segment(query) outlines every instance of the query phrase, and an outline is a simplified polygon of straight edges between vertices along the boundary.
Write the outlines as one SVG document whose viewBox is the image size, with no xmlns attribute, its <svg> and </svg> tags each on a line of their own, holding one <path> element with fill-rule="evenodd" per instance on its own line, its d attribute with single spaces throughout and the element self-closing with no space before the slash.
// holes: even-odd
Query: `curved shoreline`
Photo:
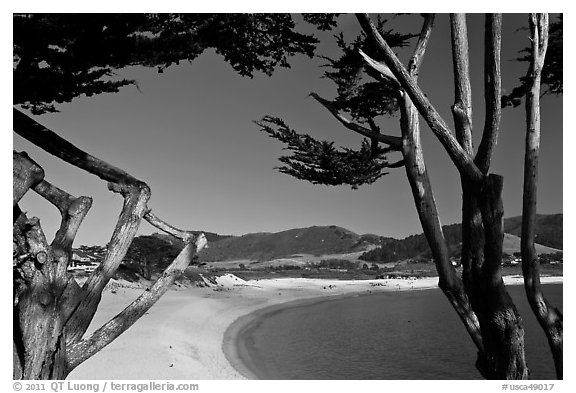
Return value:
<svg viewBox="0 0 576 393">
<path fill-rule="evenodd" d="M 329 301 L 353 297 L 366 296 L 373 294 L 364 292 L 353 292 L 336 295 L 317 296 L 311 298 L 299 299 L 268 306 L 254 311 L 240 317 L 233 321 L 225 331 L 222 345 L 222 349 L 227 360 L 234 369 L 246 379 L 267 379 L 258 375 L 258 367 L 256 367 L 245 342 L 242 338 L 247 332 L 257 328 L 260 324 L 262 319 L 278 312 L 293 308 L 317 304 Z M 419 290 L 433 289 L 435 288 L 422 288 Z"/>
<path fill-rule="evenodd" d="M 319 302 L 378 293 L 437 288 L 438 277 L 434 277 L 412 280 L 343 280 L 291 278 L 268 279 L 245 281 L 231 275 L 218 277 L 218 284 L 210 287 L 175 288 L 169 291 L 141 319 L 104 349 L 72 371 L 67 379 L 92 380 L 151 380 L 216 380 L 266 378 L 266 373 L 259 370 L 258 357 L 253 365 L 247 353 L 250 343 L 242 343 L 242 337 L 247 335 L 245 330 L 257 327 L 257 319 L 290 307 L 298 307 Z M 99 308 L 88 330 L 88 334 L 100 327 L 116 315 L 141 294 L 143 288 L 121 285 L 117 290 L 104 292 Z M 522 284 L 521 276 L 504 278 L 507 284 Z M 542 278 L 543 283 L 563 283 L 562 278 Z"/>
<path fill-rule="evenodd" d="M 389 287 L 375 291 L 366 291 L 366 288 L 359 288 L 355 291 L 352 291 L 335 295 L 322 295 L 303 298 L 266 306 L 239 317 L 232 322 L 225 330 L 222 345 L 222 350 L 228 362 L 243 378 L 253 380 L 266 379 L 265 374 L 255 363 L 249 352 L 245 337 L 249 331 L 253 330 L 259 326 L 263 318 L 287 309 L 321 303 L 329 301 L 352 297 L 365 296 L 383 292 L 412 291 L 434 289 L 438 288 L 436 284 L 432 285 L 424 285 L 413 288 Z M 505 285 L 523 285 L 523 276 L 503 276 Z M 541 277 L 542 284 L 563 284 L 563 277 Z"/>
</svg>

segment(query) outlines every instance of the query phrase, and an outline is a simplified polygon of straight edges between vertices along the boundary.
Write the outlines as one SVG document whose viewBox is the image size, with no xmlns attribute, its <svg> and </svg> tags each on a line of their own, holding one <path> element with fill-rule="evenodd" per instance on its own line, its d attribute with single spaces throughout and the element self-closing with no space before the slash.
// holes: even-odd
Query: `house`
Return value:
<svg viewBox="0 0 576 393">
<path fill-rule="evenodd" d="M 92 254 L 83 250 L 77 249 L 73 250 L 72 259 L 70 262 L 67 271 L 78 271 L 93 272 L 100 265 L 101 261 L 99 257 Z"/>
</svg>

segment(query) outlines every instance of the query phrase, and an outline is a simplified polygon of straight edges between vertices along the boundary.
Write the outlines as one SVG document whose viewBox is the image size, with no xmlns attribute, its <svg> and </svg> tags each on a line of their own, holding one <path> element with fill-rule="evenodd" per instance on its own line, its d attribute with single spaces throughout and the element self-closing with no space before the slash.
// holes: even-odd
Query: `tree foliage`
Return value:
<svg viewBox="0 0 576 393">
<path fill-rule="evenodd" d="M 319 141 L 307 134 L 301 134 L 290 128 L 281 118 L 267 116 L 255 123 L 271 137 L 286 144 L 286 149 L 292 151 L 292 155 L 284 156 L 279 159 L 284 165 L 277 168 L 280 172 L 314 183 L 333 186 L 346 184 L 355 189 L 364 184 L 370 184 L 387 174 L 386 169 L 401 166 L 399 162 L 390 163 L 386 154 L 397 149 L 380 147 L 378 141 L 372 138 L 364 139 L 357 150 L 346 148 L 335 148 L 333 142 Z M 334 36 L 341 53 L 339 58 L 320 57 L 325 60 L 323 77 L 329 79 L 336 85 L 337 95 L 332 101 L 325 100 L 312 93 L 311 95 L 332 111 L 345 113 L 361 127 L 365 127 L 370 133 L 379 134 L 380 130 L 375 121 L 379 116 L 393 116 L 398 110 L 398 86 L 395 81 L 385 77 L 367 65 L 359 51 L 367 53 L 377 61 L 381 59 L 375 41 L 362 32 L 349 44 L 341 33 Z M 385 28 L 387 20 L 378 17 L 377 28 L 393 47 L 400 48 L 407 46 L 415 34 L 402 34 Z"/>
<path fill-rule="evenodd" d="M 179 253 L 183 247 L 167 241 L 154 235 L 143 235 L 134 238 L 128 250 L 123 264 L 136 265 L 146 279 L 150 279 L 152 274 L 163 271 Z"/>
<path fill-rule="evenodd" d="M 563 14 L 560 14 L 557 20 L 549 25 L 549 31 L 548 46 L 544 66 L 542 70 L 541 83 L 544 89 L 542 95 L 558 95 L 563 93 Z M 522 98 L 526 95 L 526 88 L 528 80 L 528 76 L 524 76 L 520 78 L 520 85 L 514 88 L 511 93 L 502 97 L 502 107 L 512 106 L 515 107 L 519 106 Z M 521 50 L 520 52 L 525 54 L 515 60 L 525 62 L 530 62 L 532 54 L 532 49 L 529 47 Z"/>
<path fill-rule="evenodd" d="M 182 61 L 192 61 L 208 49 L 213 49 L 241 75 L 252 77 L 255 71 L 271 75 L 276 67 L 289 67 L 288 58 L 299 53 L 312 57 L 318 40 L 311 35 L 298 33 L 295 29 L 295 22 L 290 14 L 19 14 L 14 16 L 14 54 L 14 93 L 13 102 L 31 110 L 35 114 L 56 111 L 56 103 L 68 102 L 81 95 L 89 96 L 106 92 L 117 92 L 121 87 L 136 83 L 132 80 L 118 79 L 116 70 L 133 65 L 156 67 L 160 73 L 167 67 Z M 334 15 L 321 14 L 305 19 L 319 24 L 319 28 L 327 28 L 333 23 Z"/>
<path fill-rule="evenodd" d="M 368 65 L 360 54 L 360 50 L 368 54 L 376 61 L 382 61 L 377 48 L 375 41 L 367 37 L 363 32 L 351 42 L 347 43 L 342 33 L 335 36 L 336 42 L 341 52 L 341 57 L 334 59 L 326 56 L 322 56 L 327 62 L 323 67 L 327 68 L 322 77 L 332 80 L 337 88 L 337 95 L 332 103 L 336 109 L 349 113 L 351 117 L 361 123 L 368 124 L 378 116 L 394 114 L 398 109 L 396 97 L 398 86 L 392 80 L 385 78 Z M 385 37 L 392 47 L 399 48 L 408 46 L 410 39 L 417 35 L 411 34 L 402 34 L 385 28 L 386 20 L 379 17 L 377 21 L 377 27 L 381 34 Z"/>
<path fill-rule="evenodd" d="M 386 150 L 376 146 L 372 146 L 367 139 L 363 140 L 359 150 L 344 148 L 336 149 L 333 142 L 319 141 L 306 134 L 299 134 L 284 123 L 283 119 L 267 116 L 260 121 L 256 122 L 269 136 L 286 144 L 288 149 L 295 152 L 291 155 L 278 158 L 285 165 L 276 169 L 281 172 L 302 180 L 306 180 L 315 184 L 334 185 L 349 184 L 354 189 L 363 184 L 372 183 L 388 173 L 383 170 L 390 167 L 385 154 Z"/>
</svg>

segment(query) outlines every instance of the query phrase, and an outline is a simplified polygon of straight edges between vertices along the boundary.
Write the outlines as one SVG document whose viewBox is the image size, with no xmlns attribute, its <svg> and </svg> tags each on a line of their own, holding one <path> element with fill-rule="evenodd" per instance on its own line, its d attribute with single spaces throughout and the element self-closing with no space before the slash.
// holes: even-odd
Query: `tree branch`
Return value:
<svg viewBox="0 0 576 393">
<path fill-rule="evenodd" d="M 34 191 L 54 205 L 59 209 L 62 218 L 60 227 L 56 234 L 51 246 L 53 252 L 58 263 L 58 275 L 65 277 L 68 264 L 72 254 L 72 245 L 78 230 L 82 222 L 89 210 L 92 204 L 92 198 L 83 196 L 76 198 L 48 182 L 44 180 L 34 187 Z"/>
<path fill-rule="evenodd" d="M 69 366 L 71 370 L 99 351 L 115 339 L 126 330 L 152 307 L 159 298 L 167 291 L 174 281 L 190 263 L 196 253 L 201 251 L 206 244 L 206 239 L 204 234 L 200 234 L 196 239 L 195 243 L 189 242 L 162 275 L 154 284 L 151 288 L 147 290 L 121 312 L 91 335 L 77 343 L 71 345 L 68 349 Z"/>
<path fill-rule="evenodd" d="M 425 18 L 414 52 L 409 62 L 408 71 L 412 78 L 416 81 L 418 78 L 419 70 L 422 64 L 424 56 L 431 34 L 435 18 L 435 14 L 425 14 L 424 18 Z"/>
<path fill-rule="evenodd" d="M 489 169 L 493 150 L 497 143 L 501 114 L 501 72 L 500 68 L 502 16 L 501 14 L 487 14 L 485 25 L 485 57 L 484 76 L 485 98 L 486 115 L 482 139 L 475 157 L 475 162 L 481 171 L 486 174 Z"/>
<path fill-rule="evenodd" d="M 472 135 L 472 96 L 469 71 L 469 62 L 466 14 L 450 14 L 451 28 L 452 51 L 453 59 L 455 96 L 455 102 L 452 108 L 456 134 L 456 138 L 464 150 L 469 156 L 473 156 Z"/>
<path fill-rule="evenodd" d="M 341 123 L 347 128 L 359 134 L 386 144 L 392 147 L 399 151 L 401 147 L 401 138 L 373 132 L 372 130 L 352 122 L 339 113 L 339 111 L 335 108 L 331 102 L 321 97 L 313 92 L 309 94 L 321 104 Z"/>
<path fill-rule="evenodd" d="M 54 248 L 66 250 L 71 249 L 72 244 L 79 227 L 92 205 L 92 198 L 83 196 L 77 198 L 58 188 L 47 181 L 44 180 L 34 187 L 34 191 L 58 208 L 62 216 L 62 220 L 60 228 L 56 234 L 55 238 L 51 245 Z"/>
<path fill-rule="evenodd" d="M 388 168 L 399 168 L 405 166 L 405 160 L 403 159 L 401 159 L 395 162 L 391 163 L 390 163 L 385 166 Z"/>
<path fill-rule="evenodd" d="M 75 310 L 67 322 L 67 328 L 70 333 L 67 338 L 69 343 L 80 340 L 90 323 L 99 303 L 102 290 L 116 271 L 127 251 L 138 229 L 142 218 L 147 210 L 147 205 L 151 192 L 147 185 L 139 181 L 139 187 L 129 186 L 128 193 L 124 195 L 124 205 L 111 239 L 108 245 L 108 252 L 103 262 L 89 277 L 83 286 L 84 297 L 79 302 Z"/>
<path fill-rule="evenodd" d="M 118 184 L 123 186 L 128 185 L 136 185 L 142 182 L 133 177 L 128 173 L 105 162 L 93 156 L 78 148 L 49 129 L 15 108 L 13 108 L 13 130 L 19 135 L 49 153 L 106 181 Z"/>
<path fill-rule="evenodd" d="M 190 242 L 195 236 L 194 232 L 182 230 L 174 227 L 164 221 L 160 219 L 156 216 L 149 210 L 144 216 L 143 218 L 152 225 L 161 230 L 175 237 L 180 239 L 186 243 Z"/>
<path fill-rule="evenodd" d="M 45 171 L 24 152 L 19 152 L 13 151 L 13 208 L 18 203 L 28 190 L 43 180 Z"/>
<path fill-rule="evenodd" d="M 362 27 L 368 36 L 372 37 L 377 43 L 387 65 L 406 91 L 433 132 L 441 142 L 460 173 L 470 178 L 471 181 L 477 184 L 483 182 L 484 176 L 474 163 L 472 157 L 464 151 L 452 134 L 448 126 L 410 75 L 372 23 L 367 14 L 357 14 L 357 17 Z"/>
<path fill-rule="evenodd" d="M 83 296 L 73 308 L 74 309 L 67 323 L 68 331 L 72 333 L 66 337 L 69 343 L 80 339 L 86 330 L 95 312 L 101 296 L 101 292 L 120 264 L 139 227 L 141 220 L 147 209 L 147 202 L 150 197 L 150 189 L 145 183 L 135 178 L 126 172 L 107 163 L 83 151 L 15 108 L 13 110 L 15 132 L 49 153 L 106 181 L 110 182 L 109 187 L 112 191 L 121 193 L 124 198 L 124 205 L 108 247 L 108 252 L 104 261 L 90 276 L 83 287 Z"/>
</svg>

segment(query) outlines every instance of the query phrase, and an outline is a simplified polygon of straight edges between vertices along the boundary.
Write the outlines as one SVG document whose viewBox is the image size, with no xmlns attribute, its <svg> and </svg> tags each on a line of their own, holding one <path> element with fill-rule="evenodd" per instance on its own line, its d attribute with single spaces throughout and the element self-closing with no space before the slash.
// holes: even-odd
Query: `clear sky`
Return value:
<svg viewBox="0 0 576 393">
<path fill-rule="evenodd" d="M 271 77 L 257 75 L 252 79 L 240 77 L 214 51 L 207 51 L 193 62 L 173 67 L 160 74 L 151 69 L 133 68 L 119 71 L 121 76 L 136 79 L 139 87 L 125 87 L 118 93 L 77 99 L 60 107 L 60 113 L 41 115 L 37 120 L 81 148 L 147 182 L 153 191 L 150 206 L 155 214 L 177 227 L 237 235 L 253 232 L 279 231 L 297 227 L 335 224 L 356 232 L 402 237 L 421 232 L 404 169 L 396 169 L 376 183 L 353 190 L 345 186 L 333 187 L 310 184 L 276 172 L 283 145 L 263 134 L 253 122 L 267 114 L 282 117 L 291 127 L 320 139 L 335 140 L 338 145 L 358 147 L 362 138 L 344 128 L 307 94 L 313 91 L 329 99 L 334 98 L 334 88 L 330 81 L 321 78 L 323 61 L 302 56 L 291 58 L 291 69 L 280 69 Z M 122 197 L 108 191 L 105 182 L 46 154 L 15 135 L 13 140 L 14 150 L 27 151 L 45 170 L 47 180 L 72 194 L 93 196 L 93 206 L 78 234 L 75 244 L 105 244 L 109 239 L 122 205 Z M 547 96 L 541 100 L 542 129 L 538 206 L 539 213 L 562 213 L 562 97 Z M 523 107 L 503 109 L 500 136 L 491 171 L 503 175 L 505 216 L 519 215 L 521 211 L 525 124 Z M 452 124 L 453 83 L 448 15 L 438 15 L 419 79 L 421 86 L 448 123 Z M 440 144 L 422 121 L 422 130 L 425 155 L 443 225 L 459 221 L 461 194 L 458 175 Z M 504 15 L 502 62 L 503 88 L 509 91 L 517 84 L 518 77 L 525 74 L 527 64 L 512 61 L 521 48 L 528 46 L 528 32 L 517 29 L 528 24 L 525 15 Z M 475 135 L 478 141 L 483 127 L 483 16 L 469 16 L 469 30 Z M 32 192 L 22 202 L 22 209 L 39 217 L 50 240 L 59 224 L 58 211 Z M 318 33 L 321 42 L 316 54 L 336 56 L 333 33 Z M 394 17 L 391 26 L 406 32 L 419 30 L 420 18 Z M 350 41 L 359 30 L 355 17 L 348 15 L 341 18 L 341 28 Z M 380 120 L 385 133 L 399 135 L 399 117 Z M 139 233 L 150 233 L 156 230 L 144 222 Z"/>
</svg>

